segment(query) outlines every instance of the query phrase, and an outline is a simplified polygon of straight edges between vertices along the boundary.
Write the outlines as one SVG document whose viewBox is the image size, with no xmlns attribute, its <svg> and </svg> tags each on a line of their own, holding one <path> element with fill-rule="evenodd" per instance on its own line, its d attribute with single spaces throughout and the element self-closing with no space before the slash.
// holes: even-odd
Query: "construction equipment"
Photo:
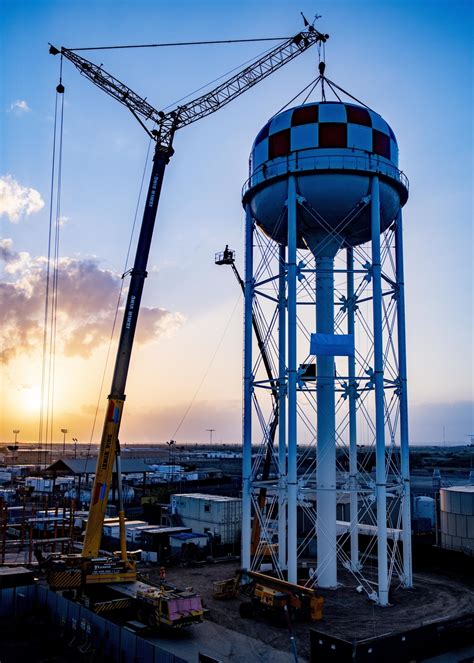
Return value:
<svg viewBox="0 0 474 663">
<path fill-rule="evenodd" d="M 219 600 L 226 600 L 231 599 L 236 597 L 238 591 L 240 578 L 237 573 L 235 577 L 213 582 L 213 598 Z"/>
<path fill-rule="evenodd" d="M 322 619 L 323 598 L 317 595 L 316 590 L 301 585 L 290 583 L 284 580 L 255 572 L 245 572 L 246 577 L 252 581 L 252 587 L 251 602 L 242 603 L 240 607 L 240 616 L 245 617 L 251 617 L 256 611 L 267 610 L 284 613 L 285 609 L 296 618 L 317 621 Z"/>
<path fill-rule="evenodd" d="M 134 583 L 136 579 L 136 564 L 127 552 L 125 534 L 121 478 L 119 432 L 125 399 L 125 388 L 140 305 L 154 226 L 165 170 L 174 151 L 172 146 L 175 131 L 215 112 L 315 44 L 325 42 L 329 36 L 322 34 L 312 26 L 308 26 L 305 30 L 286 40 L 209 92 L 169 112 L 158 111 L 142 98 L 99 66 L 85 59 L 72 50 L 50 46 L 50 54 L 59 54 L 74 64 L 81 74 L 129 109 L 147 133 L 156 143 L 153 162 L 138 243 L 125 308 L 108 405 L 101 440 L 82 555 L 54 556 L 42 562 L 50 569 L 49 574 L 52 587 L 82 591 L 89 586 L 112 583 Z M 120 553 L 110 557 L 101 557 L 99 550 L 114 462 L 118 479 L 120 534 Z M 158 605 L 176 600 L 162 592 Z M 61 82 L 57 89 L 59 93 L 65 92 Z M 145 601 L 146 592 L 140 595 L 141 602 Z"/>
</svg>

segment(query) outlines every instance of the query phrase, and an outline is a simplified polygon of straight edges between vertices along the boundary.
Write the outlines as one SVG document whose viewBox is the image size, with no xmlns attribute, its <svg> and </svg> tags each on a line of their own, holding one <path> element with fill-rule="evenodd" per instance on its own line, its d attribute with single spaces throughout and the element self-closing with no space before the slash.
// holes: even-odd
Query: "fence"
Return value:
<svg viewBox="0 0 474 663">
<path fill-rule="evenodd" d="M 59 627 L 58 634 L 83 653 L 95 653 L 96 660 L 107 660 L 119 663 L 187 663 L 186 660 L 162 649 L 155 643 L 145 639 L 128 629 L 103 618 L 81 605 L 60 596 L 46 587 L 37 585 L 4 589 L 0 589 L 0 617 L 13 617 L 20 618 L 38 611 L 41 615 L 48 614 L 50 620 Z"/>
</svg>

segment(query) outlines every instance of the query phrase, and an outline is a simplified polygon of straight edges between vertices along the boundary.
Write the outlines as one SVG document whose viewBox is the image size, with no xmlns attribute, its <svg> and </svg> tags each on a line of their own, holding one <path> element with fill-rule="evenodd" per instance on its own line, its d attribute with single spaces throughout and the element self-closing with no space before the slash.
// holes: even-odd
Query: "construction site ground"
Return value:
<svg viewBox="0 0 474 663">
<path fill-rule="evenodd" d="M 293 627 L 300 663 L 310 660 L 310 628 L 314 627 L 323 632 L 351 641 L 374 637 L 395 632 L 402 632 L 433 621 L 456 617 L 474 612 L 474 590 L 447 577 L 430 574 L 416 574 L 414 589 L 392 589 L 390 596 L 391 606 L 384 608 L 377 606 L 364 595 L 356 592 L 354 579 L 348 576 L 345 585 L 336 590 L 320 590 L 325 602 L 323 619 L 316 623 L 294 622 Z M 259 653 L 259 647 L 243 640 L 251 639 L 288 655 L 284 660 L 293 660 L 289 635 L 283 619 L 273 619 L 268 613 L 249 619 L 242 619 L 239 614 L 239 605 L 246 597 L 223 600 L 213 599 L 213 582 L 233 577 L 238 567 L 236 563 L 220 563 L 216 564 L 204 564 L 197 567 L 176 567 L 167 569 L 167 581 L 182 587 L 191 587 L 202 596 L 204 604 L 208 611 L 206 620 L 223 628 L 210 630 L 213 651 L 208 653 L 223 661 L 259 661 L 278 660 L 268 658 L 269 651 Z M 159 581 L 159 569 L 142 569 L 152 580 Z M 186 635 L 186 639 L 192 640 L 203 627 L 198 625 Z M 178 656 L 183 651 L 178 639 L 172 649 Z"/>
</svg>

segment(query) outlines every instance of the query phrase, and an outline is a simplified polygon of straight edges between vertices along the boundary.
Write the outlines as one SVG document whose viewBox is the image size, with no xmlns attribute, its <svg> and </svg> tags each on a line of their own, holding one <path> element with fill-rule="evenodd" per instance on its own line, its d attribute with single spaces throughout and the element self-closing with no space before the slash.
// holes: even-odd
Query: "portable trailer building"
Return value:
<svg viewBox="0 0 474 663">
<path fill-rule="evenodd" d="M 156 525 L 151 525 L 147 524 L 145 525 L 141 525 L 130 528 L 126 530 L 126 541 L 132 543 L 137 544 L 141 543 L 142 535 L 143 532 L 149 530 L 156 529 Z"/>
<path fill-rule="evenodd" d="M 114 538 L 119 539 L 120 535 L 120 526 L 119 521 L 114 519 L 114 523 L 104 524 L 103 529 L 103 535 L 110 538 Z M 125 530 L 127 535 L 129 530 L 139 526 L 148 525 L 145 521 L 137 520 L 125 521 Z"/>
<path fill-rule="evenodd" d="M 221 544 L 234 544 L 239 541 L 241 533 L 242 503 L 241 498 L 195 493 L 197 494 L 176 494 L 171 496 L 171 514 L 178 518 L 182 525 L 187 526 L 198 532 L 209 533 L 220 538 Z"/>
<path fill-rule="evenodd" d="M 141 537 L 141 546 L 144 550 L 158 553 L 160 552 L 169 551 L 169 540 L 171 535 L 182 533 L 188 533 L 192 531 L 190 527 L 179 526 L 181 527 L 156 527 L 143 530 Z"/>
</svg>

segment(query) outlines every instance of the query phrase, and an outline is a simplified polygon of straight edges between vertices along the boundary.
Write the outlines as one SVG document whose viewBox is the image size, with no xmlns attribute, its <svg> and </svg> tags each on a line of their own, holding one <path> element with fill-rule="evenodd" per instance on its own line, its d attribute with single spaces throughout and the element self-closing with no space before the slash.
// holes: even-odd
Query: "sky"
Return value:
<svg viewBox="0 0 474 663">
<path fill-rule="evenodd" d="M 279 36 L 286 37 L 302 29 L 301 10 L 310 20 L 318 11 L 318 29 L 331 35 L 326 47 L 327 75 L 382 115 L 394 129 L 400 149 L 400 166 L 410 179 L 410 197 L 404 211 L 410 423 L 412 444 L 466 442 L 473 431 L 473 121 L 473 4 L 468 0 L 321 0 L 317 3 L 276 0 L 209 1 L 113 0 L 2 0 L 0 110 L 0 260 L 1 372 L 0 441 L 12 441 L 12 429 L 20 429 L 19 442 L 39 440 L 45 270 L 47 256 L 55 92 L 59 74 L 59 58 L 48 55 L 48 43 L 69 47 Z M 248 171 L 248 154 L 262 124 L 316 75 L 318 53 L 312 49 L 217 113 L 178 132 L 163 188 L 128 381 L 121 440 L 126 443 L 163 442 L 173 437 L 179 443 L 208 441 L 211 427 L 216 442 L 238 442 L 241 436 L 242 298 L 230 269 L 214 266 L 214 254 L 228 244 L 237 251 L 237 266 L 242 267 L 243 221 L 240 193 Z M 65 62 L 63 67 L 64 113 L 58 301 L 52 440 L 62 441 L 61 428 L 82 442 L 99 439 L 116 344 L 109 341 L 122 275 L 131 265 L 126 259 L 149 143 L 146 133 L 128 112 Z M 86 52 L 82 53 L 161 109 L 262 52 L 266 44 Z"/>
</svg>

